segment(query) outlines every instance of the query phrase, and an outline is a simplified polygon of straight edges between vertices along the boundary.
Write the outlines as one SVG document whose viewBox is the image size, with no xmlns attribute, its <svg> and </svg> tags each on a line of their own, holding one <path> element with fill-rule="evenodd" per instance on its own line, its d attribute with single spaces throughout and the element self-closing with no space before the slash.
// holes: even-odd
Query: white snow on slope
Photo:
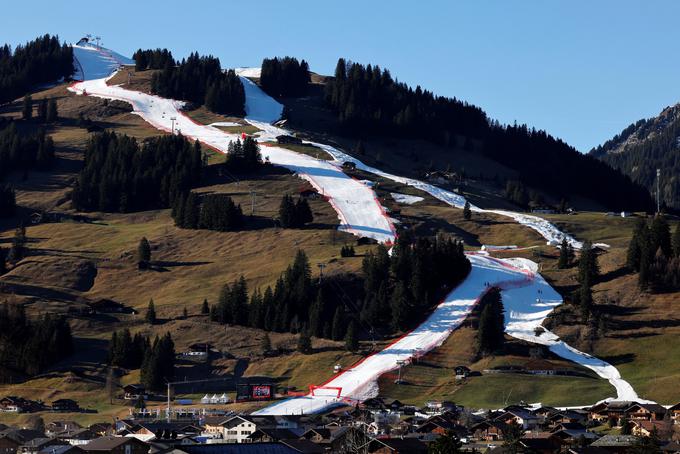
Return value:
<svg viewBox="0 0 680 454">
<path fill-rule="evenodd" d="M 261 67 L 238 67 L 234 69 L 235 73 L 240 76 L 250 78 L 260 78 L 261 74 Z"/>
<path fill-rule="evenodd" d="M 105 48 L 92 45 L 73 45 L 74 63 L 76 70 L 74 75 L 74 79 L 79 80 L 91 80 L 105 78 L 114 73 L 121 65 L 134 64 L 134 61 L 117 53 Z"/>
<path fill-rule="evenodd" d="M 408 205 L 410 205 L 421 201 L 425 199 L 423 197 L 406 194 L 398 193 L 390 193 L 392 197 L 396 202 Z"/>
<path fill-rule="evenodd" d="M 246 119 L 254 125 L 263 130 L 260 136 L 263 140 L 273 140 L 277 135 L 289 134 L 289 131 L 271 124 L 279 119 L 283 110 L 283 106 L 264 92 L 253 82 L 242 76 L 241 78 L 246 92 Z M 325 151 L 334 158 L 336 164 L 340 165 L 345 162 L 353 162 L 358 169 L 374 174 L 387 179 L 419 189 L 454 207 L 462 209 L 467 201 L 463 196 L 428 183 L 414 179 L 395 175 L 367 165 L 357 159 L 330 145 L 313 142 L 309 142 Z M 565 237 L 575 250 L 582 248 L 582 243 L 571 236 L 563 232 L 550 222 L 537 216 L 503 210 L 486 210 L 471 204 L 471 211 L 493 213 L 511 218 L 517 222 L 534 230 L 544 237 L 549 245 L 559 245 Z"/>
<path fill-rule="evenodd" d="M 210 124 L 209 126 L 220 127 L 229 127 L 240 126 L 240 124 L 235 122 L 222 121 L 220 122 L 215 122 Z"/>
<path fill-rule="evenodd" d="M 506 311 L 506 332 L 512 336 L 548 346 L 554 353 L 590 369 L 613 385 L 619 400 L 639 400 L 633 388 L 621 378 L 617 369 L 610 364 L 574 349 L 563 342 L 554 334 L 548 331 L 537 337 L 532 331 L 540 324 L 555 306 L 561 304 L 561 297 L 541 276 L 536 274 L 536 263 L 523 259 L 496 259 L 483 254 L 469 254 L 469 258 L 473 266 L 467 278 L 447 296 L 444 302 L 439 305 L 424 323 L 408 334 L 383 350 L 365 359 L 327 382 L 324 387 L 341 387 L 341 399 L 335 398 L 333 390 L 317 389 L 315 393 L 282 401 L 260 410 L 256 414 L 270 415 L 316 413 L 343 402 L 351 403 L 373 397 L 377 394 L 377 379 L 383 374 L 398 368 L 398 361 L 410 361 L 442 344 L 454 329 L 462 323 L 486 289 L 486 283 L 501 288 L 503 301 Z"/>
<path fill-rule="evenodd" d="M 547 295 L 543 301 L 536 301 L 528 295 L 507 293 L 537 283 L 549 288 L 545 281 L 531 278 L 536 265 L 529 261 L 499 260 L 481 256 L 472 257 L 473 269 L 469 277 L 447 297 L 446 301 L 436 309 L 424 324 L 384 351 L 367 359 L 347 373 L 333 379 L 327 386 L 343 386 L 343 396 L 356 399 L 376 393 L 375 379 L 384 372 L 396 368 L 396 359 L 409 359 L 416 351 L 422 353 L 441 344 L 466 316 L 475 300 L 484 289 L 484 281 L 499 285 L 504 289 L 504 297 L 517 302 L 507 319 L 507 331 L 513 335 L 530 337 L 534 326 L 538 325 L 560 301 L 541 289 L 541 294 Z M 277 147 L 272 147 L 264 150 L 265 157 L 269 154 L 272 162 L 291 168 L 331 196 L 330 200 L 348 229 L 353 229 L 355 233 L 387 241 L 393 238 L 393 227 L 374 198 L 374 193 L 365 185 L 344 175 L 339 169 L 341 161 L 354 159 L 337 159 L 332 163 L 318 160 Z M 82 93 L 86 89 L 88 93 L 105 98 L 125 100 L 132 104 L 136 112 L 157 128 L 169 130 L 171 126 L 170 116 L 177 116 L 176 127 L 186 135 L 197 139 L 219 150 L 225 150 L 229 140 L 236 137 L 211 127 L 196 124 L 178 111 L 183 103 L 107 85 L 104 79 L 76 84 L 71 90 Z M 614 384 L 619 398 L 634 400 L 637 396 L 629 384 L 622 380 L 613 366 L 579 352 L 563 344 L 551 333 L 545 333 L 538 342 L 548 344 L 555 352 L 593 369 Z M 272 137 L 285 131 L 268 124 L 279 117 L 277 103 L 263 93 L 254 84 L 246 85 L 248 111 L 260 120 L 249 117 L 249 121 L 262 129 L 260 140 L 269 141 Z M 335 399 L 318 395 L 276 404 L 263 411 L 296 413 L 300 411 L 318 411 L 326 406 L 334 403 Z M 514 280 L 489 274 L 494 270 L 510 269 L 516 264 Z M 452 205 L 463 207 L 458 195 L 446 191 L 438 194 L 444 198 L 450 198 Z M 411 179 L 412 186 L 423 185 L 439 190 L 434 186 Z M 340 152 L 332 147 L 326 151 Z"/>
<path fill-rule="evenodd" d="M 338 214 L 341 224 L 339 229 L 361 236 L 372 238 L 382 242 L 393 242 L 395 238 L 394 226 L 378 202 L 372 189 L 344 174 L 339 167 L 331 163 L 275 146 L 262 148 L 263 157 L 268 157 L 272 164 L 284 166 L 310 182 L 319 192 L 326 196 Z M 175 117 L 175 130 L 190 138 L 198 140 L 226 154 L 229 141 L 238 139 L 238 135 L 227 133 L 216 128 L 198 124 L 180 112 L 184 102 L 159 97 L 106 84 L 106 79 L 96 79 L 78 83 L 71 87 L 73 91 L 99 97 L 127 101 L 133 105 L 134 112 L 159 129 L 170 131 L 172 127 L 171 117 Z M 260 109 L 256 108 L 249 110 L 258 118 L 268 118 L 274 113 L 271 107 Z M 262 124 L 262 128 L 267 128 L 267 124 Z"/>
</svg>

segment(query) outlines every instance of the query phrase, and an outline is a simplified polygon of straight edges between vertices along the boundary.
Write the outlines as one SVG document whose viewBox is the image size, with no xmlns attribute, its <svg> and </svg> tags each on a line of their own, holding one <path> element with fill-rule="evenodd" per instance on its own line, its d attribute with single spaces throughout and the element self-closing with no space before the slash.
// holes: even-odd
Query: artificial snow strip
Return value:
<svg viewBox="0 0 680 454">
<path fill-rule="evenodd" d="M 406 194 L 398 193 L 390 193 L 392 197 L 396 202 L 407 205 L 411 205 L 421 201 L 425 199 L 423 197 Z"/>
<path fill-rule="evenodd" d="M 639 400 L 632 387 L 622 379 L 614 366 L 576 350 L 560 341 L 554 334 L 546 331 L 539 335 L 534 332 L 555 306 L 562 303 L 561 298 L 537 272 L 535 263 L 524 259 L 495 259 L 483 253 L 469 254 L 472 265 L 472 272 L 433 312 L 424 323 L 382 351 L 370 356 L 332 379 L 325 385 L 342 388 L 341 399 L 323 392 L 284 401 L 261 410 L 261 414 L 293 414 L 318 412 L 345 399 L 359 400 L 376 394 L 378 376 L 398 367 L 397 361 L 409 361 L 440 345 L 465 318 L 490 285 L 502 288 L 506 312 L 506 332 L 512 336 L 548 346 L 555 353 L 593 370 L 600 376 L 610 381 L 617 391 L 617 399 Z M 263 146 L 263 155 L 273 163 L 290 169 L 310 182 L 334 207 L 341 221 L 341 228 L 357 235 L 370 237 L 382 242 L 394 241 L 394 227 L 375 197 L 375 193 L 365 184 L 342 173 L 341 164 L 345 161 L 356 162 L 358 167 L 381 176 L 416 187 L 456 207 L 462 208 L 466 202 L 462 196 L 419 181 L 396 176 L 372 168 L 328 145 L 314 143 L 335 158 L 332 162 L 317 159 L 276 146 Z M 175 130 L 221 152 L 226 152 L 228 143 L 238 137 L 213 127 L 199 124 L 182 113 L 183 102 L 107 85 L 105 76 L 110 76 L 112 52 L 97 47 L 101 56 L 99 64 L 94 57 L 86 65 L 85 80 L 69 88 L 76 93 L 125 101 L 133 105 L 134 112 L 158 129 L 168 131 Z M 246 95 L 246 121 L 262 130 L 258 134 L 259 142 L 271 142 L 277 135 L 288 132 L 269 124 L 280 118 L 283 107 L 247 79 L 243 78 Z M 547 238 L 561 238 L 562 232 L 548 222 L 537 217 L 508 212 L 509 216 L 535 229 Z M 101 79 L 89 79 L 88 74 L 106 74 Z M 581 246 L 573 238 L 567 237 L 575 247 Z"/>
<path fill-rule="evenodd" d="M 506 315 L 505 321 L 506 331 L 510 336 L 547 346 L 554 353 L 592 370 L 600 377 L 608 380 L 616 390 L 616 399 L 641 401 L 630 384 L 622 379 L 617 369 L 610 364 L 566 345 L 554 334 L 546 330 L 539 335 L 534 333 L 554 307 L 562 303 L 561 297 L 536 271 L 536 263 L 525 259 L 497 259 L 484 254 L 468 254 L 473 268 L 466 279 L 447 296 L 421 325 L 382 350 L 347 368 L 310 394 L 280 401 L 255 413 L 263 415 L 285 415 L 318 413 L 344 403 L 352 404 L 378 395 L 377 380 L 383 374 L 392 371 L 441 345 L 466 318 L 484 293 L 492 286 L 500 287 Z M 339 398 L 332 392 L 334 388 L 341 388 L 341 394 Z"/>
<path fill-rule="evenodd" d="M 288 150 L 277 146 L 262 146 L 262 155 L 275 165 L 286 167 L 300 177 L 308 181 L 334 207 L 340 220 L 340 229 L 361 237 L 368 237 L 383 243 L 392 243 L 395 239 L 395 229 L 393 223 L 377 200 L 374 191 L 363 183 L 349 177 L 337 166 L 332 163 Z M 166 131 L 180 132 L 185 136 L 199 141 L 221 153 L 227 153 L 229 142 L 238 139 L 240 135 L 228 133 L 217 128 L 196 123 L 182 112 L 183 102 L 126 89 L 116 85 L 107 85 L 107 78 L 100 78 L 76 83 L 68 89 L 80 94 L 124 101 L 132 104 L 135 113 L 157 128 Z M 269 118 L 273 115 L 280 116 L 282 108 L 280 104 L 267 103 L 262 109 L 257 103 L 251 103 L 245 107 L 250 118 Z M 87 66 L 92 73 L 102 74 L 107 73 L 110 63 L 109 53 L 97 48 L 102 52 L 100 67 L 91 62 Z M 252 120 L 251 122 L 266 131 L 271 130 L 270 125 Z M 249 89 L 246 83 L 246 93 L 252 97 L 265 96 L 263 92 L 254 94 Z M 266 134 L 259 141 L 268 141 L 272 138 Z"/>
</svg>

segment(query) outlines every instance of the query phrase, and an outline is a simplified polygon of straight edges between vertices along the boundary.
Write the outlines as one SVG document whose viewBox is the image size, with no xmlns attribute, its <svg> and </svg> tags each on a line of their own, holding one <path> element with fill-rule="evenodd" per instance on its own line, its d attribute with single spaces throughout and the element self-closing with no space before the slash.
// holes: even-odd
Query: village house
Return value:
<svg viewBox="0 0 680 454">
<path fill-rule="evenodd" d="M 428 449 L 426 444 L 415 438 L 389 438 L 387 439 L 374 439 L 367 443 L 366 448 L 366 452 L 373 454 L 412 454 L 427 453 Z"/>
<path fill-rule="evenodd" d="M 590 447 L 595 448 L 600 448 L 614 454 L 626 454 L 637 441 L 637 437 L 632 435 L 605 435 L 591 444 Z"/>
<path fill-rule="evenodd" d="M 248 436 L 249 443 L 253 443 L 276 442 L 284 440 L 291 440 L 299 438 L 300 433 L 292 431 L 291 429 L 282 429 L 260 428 Z"/>
<path fill-rule="evenodd" d="M 302 141 L 300 138 L 290 135 L 278 135 L 280 136 L 276 136 L 277 143 L 280 144 L 285 144 L 302 145 Z"/>
<path fill-rule="evenodd" d="M 234 416 L 222 422 L 223 432 L 223 438 L 226 443 L 247 443 L 251 441 L 249 437 L 251 435 L 257 430 L 257 424 L 249 418 L 242 416 Z"/>
<path fill-rule="evenodd" d="M 472 426 L 471 431 L 474 439 L 484 441 L 498 441 L 503 440 L 503 431 L 507 425 L 501 421 L 493 420 L 485 420 Z"/>
<path fill-rule="evenodd" d="M 77 402 L 71 399 L 60 399 L 53 401 L 51 407 L 53 412 L 80 412 L 81 408 Z"/>
<path fill-rule="evenodd" d="M 21 413 L 27 413 L 41 410 L 44 406 L 41 403 L 20 397 L 16 396 L 7 396 L 0 399 L 0 412 Z"/>
<path fill-rule="evenodd" d="M 668 412 L 670 415 L 672 421 L 676 424 L 680 424 L 680 403 L 678 403 L 668 408 Z"/>
<path fill-rule="evenodd" d="M 45 434 L 35 430 L 25 429 L 8 428 L 0 431 L 0 454 L 17 454 L 19 447 L 26 444 L 35 439 L 44 438 Z"/>
<path fill-rule="evenodd" d="M 364 444 L 367 440 L 364 433 L 352 427 L 343 426 L 343 427 L 312 428 L 303 433 L 300 438 L 308 440 L 322 447 L 331 452 L 337 452 L 347 441 L 352 440 L 352 444 L 357 445 Z"/>
<path fill-rule="evenodd" d="M 467 366 L 460 365 L 455 367 L 454 368 L 455 380 L 460 380 L 468 377 L 469 376 L 471 371 Z"/>
<path fill-rule="evenodd" d="M 141 395 L 145 400 L 148 399 L 148 396 L 143 385 L 139 384 L 129 384 L 123 387 L 124 395 L 124 399 L 129 400 L 138 400 Z"/>
<path fill-rule="evenodd" d="M 672 434 L 672 423 L 668 421 L 660 421 L 656 420 L 652 421 L 644 420 L 632 420 L 632 425 L 631 434 L 642 437 L 650 437 L 655 431 L 658 438 L 662 440 L 667 440 L 671 438 Z"/>
<path fill-rule="evenodd" d="M 149 450 L 149 445 L 134 437 L 122 437 L 108 436 L 98 438 L 80 446 L 86 453 L 91 454 L 148 454 Z"/>
<path fill-rule="evenodd" d="M 626 409 L 625 413 L 629 419 L 634 420 L 659 421 L 663 420 L 666 413 L 666 408 L 658 404 L 636 403 Z"/>
<path fill-rule="evenodd" d="M 528 432 L 521 438 L 520 443 L 526 451 L 539 454 L 551 454 L 559 450 L 562 443 L 560 438 L 551 433 L 545 432 Z"/>
<path fill-rule="evenodd" d="M 531 430 L 537 428 L 541 422 L 541 418 L 530 411 L 526 409 L 518 407 L 508 407 L 501 415 L 496 418 L 497 421 L 501 421 L 505 424 L 516 424 L 527 430 Z"/>
<path fill-rule="evenodd" d="M 62 440 L 54 438 L 44 437 L 36 438 L 20 446 L 17 451 L 18 454 L 36 454 L 45 449 L 50 447 L 59 446 L 69 445 L 68 443 Z"/>
<path fill-rule="evenodd" d="M 54 436 L 62 432 L 69 431 L 74 431 L 83 427 L 75 421 L 67 420 L 57 420 L 47 423 L 45 426 L 46 434 L 49 436 Z"/>
<path fill-rule="evenodd" d="M 67 444 L 64 445 L 56 445 L 47 447 L 42 450 L 37 453 L 39 454 L 84 454 L 85 452 L 80 447 Z"/>
<path fill-rule="evenodd" d="M 89 429 L 85 428 L 81 428 L 79 429 L 71 430 L 67 430 L 56 434 L 56 437 L 72 445 L 80 446 L 86 444 L 100 436 Z"/>
</svg>

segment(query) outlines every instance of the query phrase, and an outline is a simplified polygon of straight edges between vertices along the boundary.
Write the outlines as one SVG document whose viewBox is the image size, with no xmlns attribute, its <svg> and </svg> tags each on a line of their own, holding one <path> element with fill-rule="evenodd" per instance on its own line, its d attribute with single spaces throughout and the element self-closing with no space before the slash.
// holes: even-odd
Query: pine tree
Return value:
<svg viewBox="0 0 680 454">
<path fill-rule="evenodd" d="M 309 320 L 309 331 L 312 336 L 321 337 L 322 333 L 322 322 L 325 311 L 326 305 L 324 295 L 323 287 L 320 287 L 317 293 L 317 297 L 310 311 Z"/>
<path fill-rule="evenodd" d="M 593 249 L 591 241 L 586 240 L 583 243 L 581 251 L 581 255 L 579 260 L 578 279 L 582 285 L 585 281 L 590 285 L 594 284 L 599 273 L 599 267 L 597 261 L 597 255 Z"/>
<path fill-rule="evenodd" d="M 207 299 L 204 299 L 202 304 L 201 307 L 201 314 L 205 315 L 209 314 L 210 310 L 209 305 Z"/>
<path fill-rule="evenodd" d="M 283 228 L 290 228 L 295 227 L 296 219 L 296 208 L 292 198 L 290 195 L 284 195 L 281 201 L 279 209 L 279 222 Z"/>
<path fill-rule="evenodd" d="M 356 323 L 353 319 L 349 325 L 345 337 L 345 346 L 346 350 L 352 352 L 356 352 L 359 348 L 359 344 L 357 336 L 357 328 Z"/>
<path fill-rule="evenodd" d="M 478 353 L 482 355 L 486 355 L 502 349 L 504 342 L 504 324 L 503 305 L 500 290 L 496 288 L 492 288 L 483 296 L 480 302 L 482 309 L 479 320 L 477 336 L 477 341 Z"/>
<path fill-rule="evenodd" d="M 46 120 L 48 123 L 52 123 L 58 120 L 58 110 L 57 103 L 55 99 L 50 99 L 48 103 L 47 108 Z"/>
<path fill-rule="evenodd" d="M 659 214 L 654 217 L 650 230 L 650 236 L 653 253 L 655 253 L 660 248 L 665 257 L 671 257 L 673 252 L 672 250 L 670 229 L 667 221 L 664 215 Z"/>
<path fill-rule="evenodd" d="M 564 269 L 569 267 L 573 258 L 573 249 L 571 245 L 566 238 L 563 238 L 560 248 L 560 254 L 558 262 L 558 269 Z"/>
<path fill-rule="evenodd" d="M 137 250 L 137 255 L 138 267 L 141 269 L 147 268 L 151 259 L 151 249 L 149 241 L 144 237 L 140 241 Z"/>
<path fill-rule="evenodd" d="M 341 307 L 339 305 L 336 309 L 332 322 L 331 335 L 332 339 L 337 341 L 342 339 L 345 332 L 344 327 L 344 314 Z"/>
<path fill-rule="evenodd" d="M 643 242 L 648 240 L 649 233 L 645 219 L 640 218 L 637 222 L 631 238 L 627 252 L 627 267 L 633 270 L 639 271 L 641 258 L 641 249 L 643 245 Z"/>
<path fill-rule="evenodd" d="M 470 220 L 472 215 L 469 201 L 466 200 L 463 211 L 464 219 L 466 220 Z"/>
<path fill-rule="evenodd" d="M 36 118 L 39 122 L 43 123 L 46 122 L 48 113 L 48 102 L 46 98 L 45 98 L 38 100 L 38 104 Z"/>
<path fill-rule="evenodd" d="M 157 317 L 155 309 L 155 307 L 153 299 L 150 299 L 145 316 L 145 321 L 150 324 L 155 324 L 157 321 Z"/>
<path fill-rule="evenodd" d="M 680 223 L 678 223 L 674 232 L 672 239 L 672 243 L 673 255 L 678 258 L 680 258 Z"/>
<path fill-rule="evenodd" d="M 186 307 L 183 308 L 182 316 L 184 319 L 188 318 L 188 312 Z"/>
<path fill-rule="evenodd" d="M 402 331 L 407 327 L 410 315 L 408 291 L 402 282 L 398 282 L 395 287 L 392 293 L 390 303 L 391 313 L 392 315 L 391 326 L 394 331 Z"/>
<path fill-rule="evenodd" d="M 268 333 L 265 333 L 264 337 L 262 341 L 262 350 L 265 355 L 269 353 L 272 349 L 271 340 Z"/>
<path fill-rule="evenodd" d="M 308 354 L 312 353 L 312 348 L 311 339 L 306 329 L 302 329 L 300 333 L 298 338 L 298 342 L 297 349 L 300 352 L 304 354 Z"/>
<path fill-rule="evenodd" d="M 32 119 L 33 104 L 31 95 L 25 95 L 23 99 L 22 116 L 23 119 L 28 121 Z"/>
<path fill-rule="evenodd" d="M 295 226 L 300 227 L 313 221 L 313 215 L 308 203 L 306 199 L 300 198 L 297 202 L 295 208 Z"/>
</svg>

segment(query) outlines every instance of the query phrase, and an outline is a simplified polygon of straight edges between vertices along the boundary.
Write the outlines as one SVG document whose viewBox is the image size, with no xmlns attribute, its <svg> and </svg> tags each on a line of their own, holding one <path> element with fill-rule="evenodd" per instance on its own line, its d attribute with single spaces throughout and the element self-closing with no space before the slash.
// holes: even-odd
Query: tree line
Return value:
<svg viewBox="0 0 680 454">
<path fill-rule="evenodd" d="M 198 105 L 204 105 L 213 112 L 224 114 L 241 116 L 245 114 L 245 93 L 242 82 L 232 69 L 224 73 L 221 68 L 219 59 L 211 56 L 200 56 L 194 51 L 187 59 L 183 59 L 177 66 L 167 65 L 157 72 L 153 74 L 151 86 L 152 92 L 162 97 L 178 99 L 189 101 Z"/>
<path fill-rule="evenodd" d="M 210 307 L 211 320 L 221 323 L 251 326 L 269 331 L 301 333 L 301 342 L 306 345 L 306 337 L 313 336 L 345 341 L 349 349 L 356 349 L 361 331 L 387 335 L 411 328 L 446 295 L 448 291 L 465 277 L 470 269 L 470 264 L 463 252 L 462 243 L 443 238 L 432 240 L 422 238 L 414 241 L 402 240 L 396 246 L 391 257 L 382 244 L 364 258 L 361 276 L 326 277 L 322 282 L 312 280 L 311 269 L 308 258 L 303 251 L 298 251 L 293 262 L 279 278 L 273 288 L 268 286 L 263 293 L 258 289 L 249 295 L 247 283 L 244 277 L 222 287 L 216 304 Z"/>
<path fill-rule="evenodd" d="M 128 369 L 140 369 L 140 380 L 147 390 L 156 391 L 164 390 L 165 382 L 174 376 L 175 356 L 175 349 L 171 334 L 167 333 L 161 337 L 156 336 L 152 343 L 149 337 L 138 333 L 132 336 L 128 328 L 112 333 L 108 351 L 108 365 Z"/>
<path fill-rule="evenodd" d="M 0 126 L 0 180 L 11 171 L 16 170 L 27 173 L 29 169 L 34 169 L 46 170 L 52 167 L 55 157 L 55 149 L 53 139 L 49 136 L 41 129 L 33 133 L 21 133 L 13 121 L 6 126 Z"/>
<path fill-rule="evenodd" d="M 89 211 L 124 212 L 163 208 L 168 208 L 174 205 L 178 196 L 186 193 L 201 181 L 203 163 L 200 144 L 196 141 L 192 143 L 181 135 L 173 135 L 154 137 L 145 140 L 141 147 L 134 138 L 112 132 L 103 132 L 92 135 L 87 144 L 84 166 L 79 175 L 72 194 L 72 202 L 77 209 Z"/>
<path fill-rule="evenodd" d="M 492 287 L 482 296 L 479 302 L 480 313 L 477 331 L 477 347 L 478 355 L 483 356 L 489 355 L 502 349 L 505 341 L 504 332 L 505 332 L 504 321 L 504 309 L 500 289 L 496 287 Z"/>
<path fill-rule="evenodd" d="M 237 173 L 246 173 L 255 171 L 263 165 L 260 147 L 256 140 L 250 136 L 246 136 L 242 143 L 240 139 L 234 141 L 230 141 L 228 145 L 227 153 L 225 157 L 225 166 L 229 171 Z"/>
<path fill-rule="evenodd" d="M 671 236 L 671 229 L 664 215 L 658 214 L 649 224 L 646 219 L 639 219 L 634 230 L 627 252 L 627 264 L 630 269 L 638 272 L 638 283 L 641 289 L 655 292 L 676 291 L 680 288 L 680 223 L 676 227 L 674 232 Z"/>
<path fill-rule="evenodd" d="M 65 318 L 46 314 L 37 320 L 29 320 L 22 305 L 9 305 L 5 303 L 0 308 L 0 365 L 5 369 L 31 375 L 37 374 L 43 371 L 50 365 L 70 355 L 73 349 L 71 329 Z"/>
<path fill-rule="evenodd" d="M 352 63 L 340 58 L 336 67 L 335 77 L 326 84 L 325 101 L 335 113 L 346 134 L 361 136 L 377 133 L 406 138 L 423 138 L 446 147 L 456 147 L 463 137 L 469 144 L 471 139 L 480 144 L 473 151 L 489 157 L 519 172 L 519 179 L 525 184 L 568 199 L 570 195 L 579 195 L 595 200 L 612 209 L 621 210 L 648 210 L 651 206 L 651 199 L 647 190 L 607 164 L 579 152 L 564 142 L 543 131 L 538 131 L 523 125 L 502 125 L 495 121 L 490 121 L 482 109 L 453 98 L 441 97 L 419 87 L 415 89 L 394 80 L 388 71 L 375 66 Z"/>
<path fill-rule="evenodd" d="M 11 101 L 23 95 L 35 86 L 71 77 L 74 71 L 73 62 L 73 52 L 71 47 L 65 44 L 61 44 L 58 37 L 47 34 L 17 47 L 13 50 L 9 44 L 0 47 L 0 104 Z"/>
<path fill-rule="evenodd" d="M 362 262 L 364 289 L 361 319 L 371 326 L 390 326 L 393 332 L 404 331 L 413 326 L 429 311 L 438 304 L 452 288 L 466 277 L 472 267 L 464 253 L 463 243 L 441 236 L 432 240 L 428 238 L 411 238 L 406 232 L 399 236 L 390 256 L 384 246 L 379 245 L 374 252 L 367 253 Z"/>
<path fill-rule="evenodd" d="M 132 57 L 135 62 L 135 67 L 136 71 L 142 71 L 150 69 L 163 69 L 173 67 L 177 64 L 176 63 L 171 53 L 167 48 L 161 49 L 160 48 L 143 50 L 140 48 L 134 53 Z"/>
<path fill-rule="evenodd" d="M 304 95 L 307 91 L 308 85 L 310 82 L 309 66 L 305 60 L 299 61 L 295 58 L 286 56 L 282 58 L 264 58 L 261 67 L 260 84 L 263 90 L 272 96 L 277 97 L 294 97 Z"/>
<path fill-rule="evenodd" d="M 598 158 L 624 173 L 643 186 L 651 193 L 656 193 L 657 178 L 656 169 L 662 169 L 660 184 L 660 197 L 663 204 L 676 210 L 680 210 L 680 182 L 676 177 L 680 172 L 680 119 L 680 106 L 675 106 L 664 113 L 663 126 L 659 125 L 658 119 L 641 120 L 631 125 L 614 138 L 595 148 L 590 151 L 591 155 Z"/>
<path fill-rule="evenodd" d="M 193 192 L 180 195 L 176 200 L 176 203 L 173 205 L 172 216 L 177 227 L 188 229 L 204 229 L 220 231 L 232 231 L 237 230 L 243 226 L 244 222 L 244 216 L 240 205 L 235 204 L 231 198 L 225 194 L 211 194 L 200 196 Z"/>
</svg>

